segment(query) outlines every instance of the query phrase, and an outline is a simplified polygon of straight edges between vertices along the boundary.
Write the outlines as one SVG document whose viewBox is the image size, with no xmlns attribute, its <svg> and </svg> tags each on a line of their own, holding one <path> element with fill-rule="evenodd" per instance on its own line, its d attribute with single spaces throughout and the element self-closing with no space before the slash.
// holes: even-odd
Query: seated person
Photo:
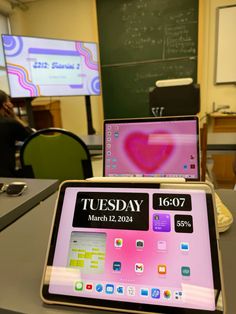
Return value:
<svg viewBox="0 0 236 314">
<path fill-rule="evenodd" d="M 16 163 L 15 157 L 16 141 L 23 141 L 34 131 L 27 126 L 25 122 L 20 119 L 15 113 L 13 109 L 13 105 L 11 102 L 9 97 L 4 91 L 0 90 L 0 177 L 18 177 L 19 175 L 15 169 Z"/>
</svg>

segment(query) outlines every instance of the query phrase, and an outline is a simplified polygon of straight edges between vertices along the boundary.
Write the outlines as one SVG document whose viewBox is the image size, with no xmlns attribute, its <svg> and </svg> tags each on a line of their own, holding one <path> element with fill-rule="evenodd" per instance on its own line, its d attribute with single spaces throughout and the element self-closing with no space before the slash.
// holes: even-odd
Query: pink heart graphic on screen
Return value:
<svg viewBox="0 0 236 314">
<path fill-rule="evenodd" d="M 134 132 L 129 134 L 126 138 L 124 144 L 125 149 L 131 161 L 144 173 L 152 173 L 163 165 L 170 157 L 174 148 L 174 142 L 170 134 L 164 131 L 158 131 L 151 134 L 145 134 L 141 132 Z"/>
</svg>

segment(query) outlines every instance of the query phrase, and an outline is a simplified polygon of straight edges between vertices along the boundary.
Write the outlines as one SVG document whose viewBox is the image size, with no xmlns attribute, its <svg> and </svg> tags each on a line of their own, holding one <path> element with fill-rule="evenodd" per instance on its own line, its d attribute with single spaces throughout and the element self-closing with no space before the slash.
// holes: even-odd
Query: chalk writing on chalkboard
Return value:
<svg viewBox="0 0 236 314">
<path fill-rule="evenodd" d="M 104 110 L 105 117 L 132 117 L 145 115 L 148 111 L 148 96 L 149 88 L 154 85 L 156 80 L 161 79 L 169 79 L 185 77 L 192 77 L 195 82 L 197 74 L 198 12 L 198 0 L 181 0 L 177 1 L 169 0 L 121 0 L 117 1 L 103 0 L 97 0 L 97 12 L 101 60 Z"/>
</svg>

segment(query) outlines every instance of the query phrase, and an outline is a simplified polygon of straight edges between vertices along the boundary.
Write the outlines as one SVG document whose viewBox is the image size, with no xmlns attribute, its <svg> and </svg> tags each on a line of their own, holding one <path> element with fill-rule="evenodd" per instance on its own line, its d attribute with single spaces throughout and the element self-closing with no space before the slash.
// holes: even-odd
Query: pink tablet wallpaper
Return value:
<svg viewBox="0 0 236 314">
<path fill-rule="evenodd" d="M 148 189 L 144 190 L 117 188 L 102 188 L 76 187 L 66 188 L 53 263 L 49 285 L 49 292 L 58 294 L 139 303 L 155 304 L 189 308 L 215 310 L 215 305 L 211 255 L 205 192 L 198 190 L 173 190 L 163 189 Z"/>
<path fill-rule="evenodd" d="M 149 122 L 135 122 L 109 123 L 109 121 L 105 124 L 104 137 L 104 176 L 148 176 L 171 177 L 182 177 L 192 179 L 198 179 L 198 145 L 197 120 L 162 121 L 160 120 Z"/>
</svg>

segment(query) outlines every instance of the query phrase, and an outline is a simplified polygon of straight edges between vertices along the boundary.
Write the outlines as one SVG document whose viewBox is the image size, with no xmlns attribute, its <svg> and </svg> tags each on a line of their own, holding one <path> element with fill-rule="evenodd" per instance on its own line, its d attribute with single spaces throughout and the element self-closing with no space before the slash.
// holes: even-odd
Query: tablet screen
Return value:
<svg viewBox="0 0 236 314">
<path fill-rule="evenodd" d="M 115 184 L 111 186 L 107 184 L 86 184 L 67 183 L 62 188 L 60 193 L 44 280 L 43 297 L 47 301 L 86 306 L 109 308 L 131 311 L 136 310 L 147 312 L 157 312 L 168 313 L 176 309 L 180 312 L 185 310 L 208 313 L 224 313 L 216 311 L 217 307 L 218 297 L 221 293 L 221 288 L 218 263 L 217 245 L 211 196 L 202 188 L 186 188 L 189 186 L 175 184 L 175 188 L 153 185 L 129 185 Z"/>
<path fill-rule="evenodd" d="M 138 119 L 105 120 L 104 125 L 104 144 L 103 148 L 104 176 L 138 176 L 161 177 L 182 177 L 189 180 L 199 180 L 198 118 L 189 116 L 187 117 L 166 117 Z"/>
</svg>

